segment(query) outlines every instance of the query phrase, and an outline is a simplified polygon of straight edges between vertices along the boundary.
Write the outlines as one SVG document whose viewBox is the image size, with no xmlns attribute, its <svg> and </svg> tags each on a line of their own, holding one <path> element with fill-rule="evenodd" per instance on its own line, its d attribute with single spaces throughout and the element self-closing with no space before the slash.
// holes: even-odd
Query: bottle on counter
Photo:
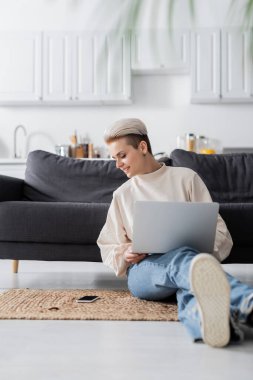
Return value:
<svg viewBox="0 0 253 380">
<path fill-rule="evenodd" d="M 80 139 L 83 151 L 83 156 L 84 158 L 88 158 L 89 149 L 89 145 L 90 139 L 87 133 L 85 137 L 81 137 Z"/>
<path fill-rule="evenodd" d="M 93 158 L 94 156 L 94 152 L 93 143 L 89 143 L 88 146 L 88 158 Z"/>
<path fill-rule="evenodd" d="M 188 151 L 195 152 L 196 150 L 196 137 L 194 133 L 187 133 L 185 136 L 185 140 L 186 150 Z"/>
<path fill-rule="evenodd" d="M 75 158 L 84 158 L 84 150 L 82 144 L 77 144 L 76 148 L 75 149 Z"/>
<path fill-rule="evenodd" d="M 75 158 L 76 156 L 77 140 L 77 136 L 75 131 L 75 134 L 71 135 L 70 138 L 70 157 Z"/>
<path fill-rule="evenodd" d="M 70 156 L 73 158 L 84 158 L 85 156 L 84 145 L 79 143 L 78 142 L 77 135 L 76 131 L 75 134 L 71 136 L 70 137 L 71 144 L 70 145 L 70 152 L 71 152 Z"/>
</svg>

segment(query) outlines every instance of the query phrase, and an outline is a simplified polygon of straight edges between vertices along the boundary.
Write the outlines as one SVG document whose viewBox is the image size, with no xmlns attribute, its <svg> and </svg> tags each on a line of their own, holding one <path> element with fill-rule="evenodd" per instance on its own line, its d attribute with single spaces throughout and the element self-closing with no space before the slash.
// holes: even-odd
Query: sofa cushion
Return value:
<svg viewBox="0 0 253 380">
<path fill-rule="evenodd" d="M 211 155 L 199 154 L 178 149 L 176 149 L 171 153 L 172 165 L 173 166 L 190 168 L 199 174 L 199 175 L 205 183 L 214 201 L 221 203 L 232 202 L 253 202 L 253 154 L 240 153 L 232 154 L 215 154 Z"/>
<path fill-rule="evenodd" d="M 94 244 L 89 245 L 77 244 L 66 244 L 36 243 L 26 242 L 28 243 L 6 242 L 0 242 L 0 255 L 1 259 L 29 260 L 36 260 L 59 261 L 83 261 L 100 262 L 102 261 L 100 252 L 98 246 Z"/>
<path fill-rule="evenodd" d="M 17 201 L 13 202 L 0 202 L 0 241 L 13 242 L 53 243 L 91 244 L 95 244 L 99 234 L 105 222 L 109 204 L 106 203 L 102 204 L 91 203 L 87 204 L 83 203 L 55 202 L 56 203 L 46 202 L 38 202 Z"/>
<path fill-rule="evenodd" d="M 37 150 L 28 154 L 27 165 L 25 176 L 24 193 L 24 200 L 42 201 L 83 202 L 89 203 L 92 202 L 110 202 L 112 198 L 112 192 L 128 179 L 122 171 L 117 169 L 113 160 L 82 160 L 59 156 L 45 151 Z"/>
</svg>

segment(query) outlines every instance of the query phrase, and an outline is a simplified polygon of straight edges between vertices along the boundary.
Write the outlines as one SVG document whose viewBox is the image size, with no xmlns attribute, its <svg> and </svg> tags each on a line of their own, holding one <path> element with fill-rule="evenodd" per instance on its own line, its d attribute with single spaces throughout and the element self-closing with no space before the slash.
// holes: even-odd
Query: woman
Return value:
<svg viewBox="0 0 253 380">
<path fill-rule="evenodd" d="M 98 238 L 98 242 L 104 264 L 113 269 L 118 277 L 127 275 L 129 289 L 133 296 L 143 299 L 157 301 L 165 299 L 175 293 L 177 297 L 179 317 L 191 335 L 194 341 L 201 340 L 213 347 L 225 347 L 229 342 L 242 340 L 243 336 L 242 332 L 235 323 L 236 321 L 253 325 L 253 289 L 237 280 L 229 274 L 225 274 L 219 262 L 223 261 L 229 254 L 232 247 L 232 239 L 222 218 L 218 216 L 215 242 L 213 254 L 200 253 L 190 247 L 184 247 L 161 254 L 148 255 L 132 251 L 133 216 L 134 204 L 136 200 L 203 202 L 212 202 L 211 197 L 205 185 L 198 175 L 190 169 L 184 168 L 167 167 L 154 159 L 146 127 L 140 119 L 124 119 L 118 121 L 105 132 L 105 139 L 112 157 L 116 162 L 116 166 L 126 174 L 129 179 L 114 192 L 112 202 L 109 209 L 106 222 Z"/>
</svg>

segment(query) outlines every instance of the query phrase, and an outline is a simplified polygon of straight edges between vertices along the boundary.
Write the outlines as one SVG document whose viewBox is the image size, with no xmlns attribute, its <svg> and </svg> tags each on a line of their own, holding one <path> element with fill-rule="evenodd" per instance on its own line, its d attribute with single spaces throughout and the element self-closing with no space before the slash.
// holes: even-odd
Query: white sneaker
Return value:
<svg viewBox="0 0 253 380">
<path fill-rule="evenodd" d="M 205 343 L 213 347 L 224 347 L 229 343 L 230 339 L 230 286 L 225 274 L 219 262 L 210 254 L 198 254 L 192 261 L 190 269 L 190 278 L 191 290 L 196 298 L 201 321 L 201 325 L 202 337 Z"/>
</svg>

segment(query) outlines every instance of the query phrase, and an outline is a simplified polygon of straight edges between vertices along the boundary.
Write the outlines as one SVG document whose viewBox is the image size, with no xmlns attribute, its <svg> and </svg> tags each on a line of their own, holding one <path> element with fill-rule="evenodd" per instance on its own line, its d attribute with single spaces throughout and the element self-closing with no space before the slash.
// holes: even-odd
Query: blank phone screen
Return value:
<svg viewBox="0 0 253 380">
<path fill-rule="evenodd" d="M 90 295 L 88 296 L 84 296 L 78 299 L 77 298 L 77 302 L 92 302 L 99 298 L 99 297 L 94 295 Z"/>
</svg>

